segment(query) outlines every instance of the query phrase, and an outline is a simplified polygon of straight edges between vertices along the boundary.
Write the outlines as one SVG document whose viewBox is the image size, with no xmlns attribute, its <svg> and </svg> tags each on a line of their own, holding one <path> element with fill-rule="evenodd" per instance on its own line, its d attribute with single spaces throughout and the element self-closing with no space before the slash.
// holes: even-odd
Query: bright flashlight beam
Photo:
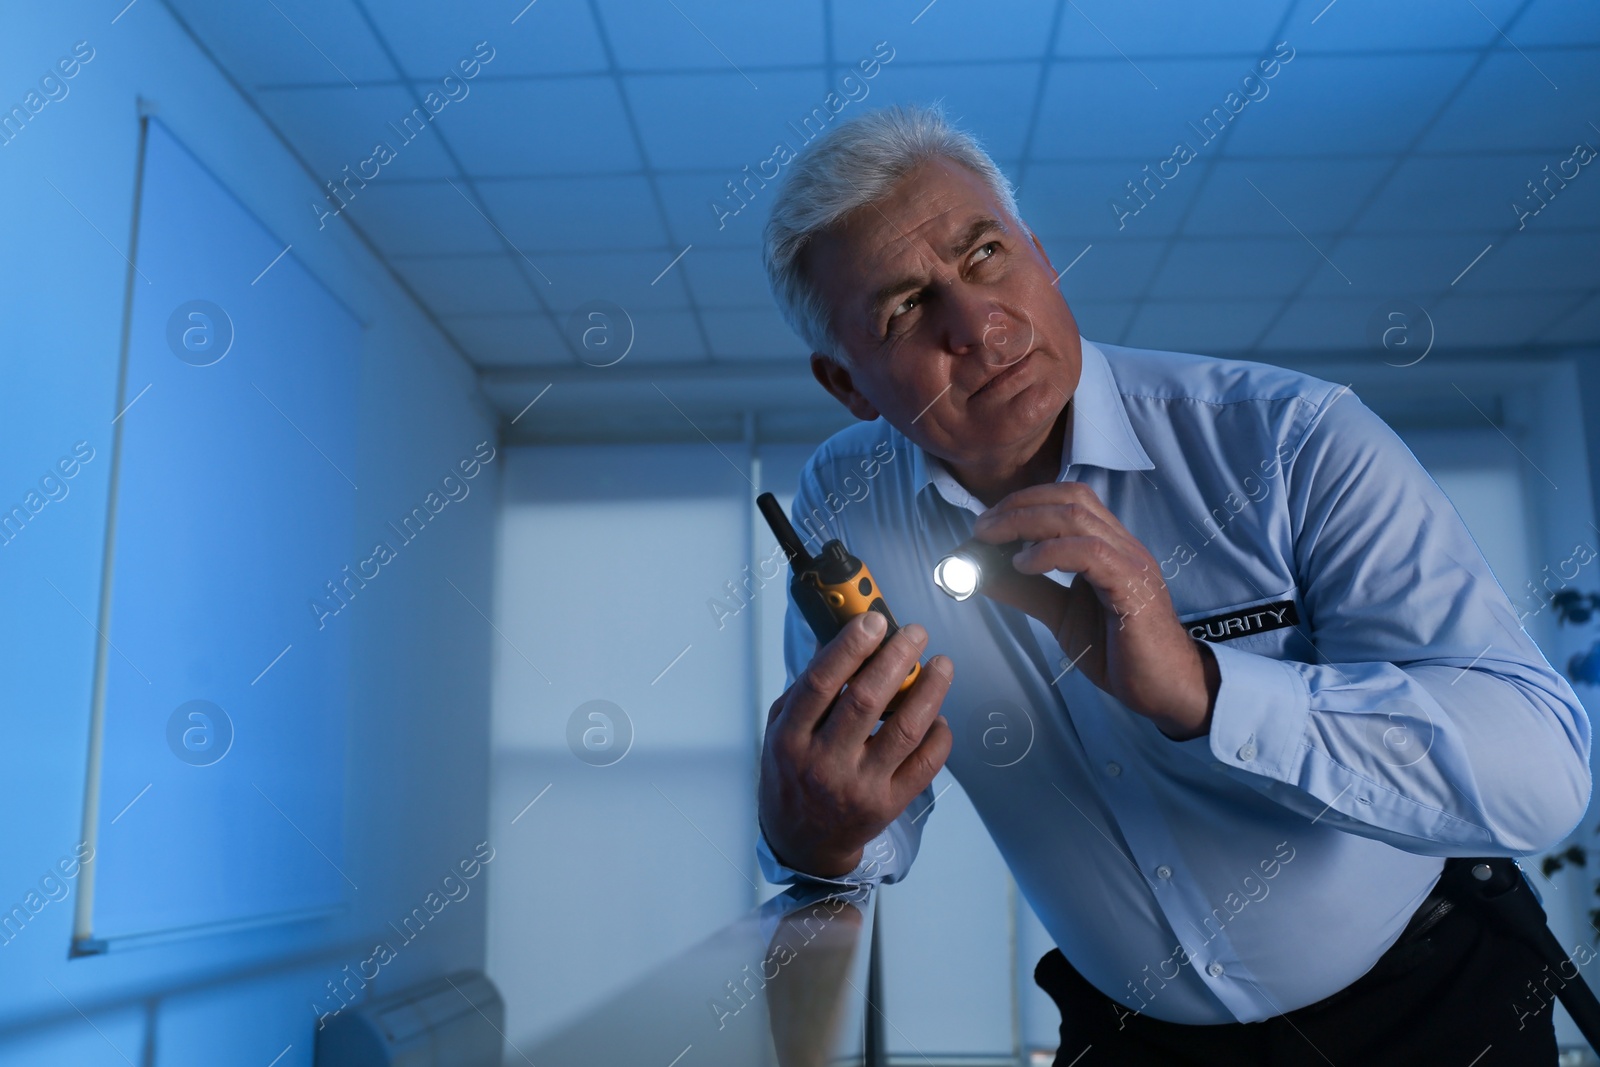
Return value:
<svg viewBox="0 0 1600 1067">
<path fill-rule="evenodd" d="M 976 591 L 979 580 L 979 570 L 976 564 L 963 556 L 953 555 L 940 561 L 935 570 L 934 578 L 936 583 L 946 594 L 959 601 L 969 598 Z"/>
</svg>

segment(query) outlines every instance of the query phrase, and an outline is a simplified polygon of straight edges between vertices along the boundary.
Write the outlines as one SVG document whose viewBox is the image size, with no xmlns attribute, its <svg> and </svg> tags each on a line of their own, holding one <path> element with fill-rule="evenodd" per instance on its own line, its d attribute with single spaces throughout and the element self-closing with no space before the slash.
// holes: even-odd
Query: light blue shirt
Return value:
<svg viewBox="0 0 1600 1067">
<path fill-rule="evenodd" d="M 968 536 L 984 505 L 885 420 L 857 424 L 825 441 L 803 471 L 792 515 L 797 527 L 839 537 L 872 571 L 900 623 L 920 622 L 931 635 L 926 653 L 951 657 L 955 678 L 942 710 L 956 737 L 947 767 L 964 788 L 1041 922 L 1074 966 L 1107 995 L 1152 1017 L 1186 1024 L 1262 1020 L 1324 998 L 1360 977 L 1395 940 L 1435 882 L 1447 855 L 1539 853 L 1564 839 L 1585 813 L 1590 792 L 1590 723 L 1574 693 L 1529 638 L 1452 505 L 1393 432 L 1344 387 L 1267 365 L 1084 343 L 1059 479 L 1086 483 L 1159 562 L 1178 616 L 1213 647 L 1222 678 L 1209 735 L 1177 743 L 1073 670 L 1043 624 L 981 596 L 958 604 L 930 582 L 934 562 Z M 929 788 L 873 843 L 844 883 L 896 881 L 910 868 L 933 796 Z M 791 602 L 784 640 L 790 682 L 808 664 L 817 643 Z M 763 839 L 757 847 L 765 876 L 779 882 L 810 877 L 779 865 Z"/>
</svg>

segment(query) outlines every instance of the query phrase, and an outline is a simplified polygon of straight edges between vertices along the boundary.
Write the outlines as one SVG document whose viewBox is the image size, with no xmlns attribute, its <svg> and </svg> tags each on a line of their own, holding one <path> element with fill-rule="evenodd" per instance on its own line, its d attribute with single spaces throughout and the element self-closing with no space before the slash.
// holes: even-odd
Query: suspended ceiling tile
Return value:
<svg viewBox="0 0 1600 1067">
<path fill-rule="evenodd" d="M 665 247 L 668 243 L 646 178 L 601 176 L 533 179 L 484 180 L 476 187 L 510 239 L 527 252 L 616 250 L 622 248 Z"/>
<path fill-rule="evenodd" d="M 1185 224 L 1185 234 L 1209 236 L 1234 235 L 1270 236 L 1294 233 L 1294 226 L 1309 234 L 1334 234 L 1348 224 L 1394 162 L 1390 159 L 1266 159 L 1234 160 L 1225 158 L 1217 163 Z"/>
<path fill-rule="evenodd" d="M 1264 352 L 1318 350 L 1371 351 L 1374 363 L 1381 361 L 1387 353 L 1367 341 L 1368 324 L 1383 302 L 1381 298 L 1350 296 L 1319 298 L 1302 296 L 1289 303 L 1262 341 L 1260 347 Z"/>
<path fill-rule="evenodd" d="M 1371 296 L 1422 299 L 1427 294 L 1441 292 L 1488 242 L 1466 234 L 1442 234 L 1438 236 L 1370 237 L 1362 235 L 1323 245 L 1324 261 L 1314 255 L 1306 261 L 1316 267 L 1305 293 L 1313 297 Z"/>
<path fill-rule="evenodd" d="M 1072 61 L 1053 63 L 1046 82 L 1034 152 L 1039 158 L 1074 159 L 1105 157 L 1132 158 L 1153 163 L 1171 156 L 1177 143 L 1188 142 L 1202 158 L 1216 150 L 1187 124 L 1201 121 L 1213 106 L 1219 106 L 1245 71 L 1237 60 L 1202 59 L 1181 61 L 1145 59 L 1136 64 Z"/>
<path fill-rule="evenodd" d="M 1524 47 L 1544 45 L 1600 44 L 1600 6 L 1589 0 L 1535 0 L 1532 6 L 1517 22 L 1511 35 L 1518 45 Z"/>
<path fill-rule="evenodd" d="M 1082 335 L 1087 338 L 1109 344 L 1117 343 L 1118 339 L 1123 336 L 1131 319 L 1135 303 L 1128 300 L 1086 300 L 1071 302 L 1071 308 Z"/>
<path fill-rule="evenodd" d="M 1240 351 L 1252 345 L 1281 305 L 1279 300 L 1175 300 L 1171 301 L 1146 301 L 1137 308 L 1125 344 L 1134 347 L 1199 353 Z"/>
<path fill-rule="evenodd" d="M 758 306 L 772 303 L 759 247 L 751 245 L 732 248 L 695 248 L 684 257 L 677 268 L 683 272 L 696 301 L 703 307 Z"/>
<path fill-rule="evenodd" d="M 739 184 L 737 193 L 729 191 L 729 183 L 738 178 L 743 183 L 745 178 L 741 170 L 726 169 L 661 175 L 655 181 L 673 235 L 681 242 L 694 244 L 697 251 L 704 247 L 736 247 L 759 243 L 777 186 L 785 178 L 781 172 L 777 182 Z"/>
<path fill-rule="evenodd" d="M 452 316 L 443 320 L 446 327 L 480 366 L 576 365 L 576 361 L 567 348 L 556 326 L 544 315 Z"/>
<path fill-rule="evenodd" d="M 1406 160 L 1369 208 L 1358 218 L 1355 229 L 1364 234 L 1481 231 L 1495 232 L 1518 225 L 1518 215 L 1511 206 L 1521 198 L 1530 209 L 1535 203 L 1525 183 L 1541 176 L 1547 158 L 1538 155 L 1416 156 Z M 1539 216 L 1549 225 L 1564 214 L 1567 224 L 1595 221 L 1592 210 L 1583 218 L 1584 188 L 1562 191 Z M 1592 183 L 1600 193 L 1600 180 Z"/>
<path fill-rule="evenodd" d="M 684 310 L 643 310 L 630 313 L 635 331 L 635 342 L 626 357 L 631 363 L 652 362 L 676 362 L 702 360 L 707 357 L 706 348 L 691 313 Z"/>
<path fill-rule="evenodd" d="M 480 41 L 492 49 L 492 58 L 482 65 L 481 77 L 501 78 L 517 75 L 547 75 L 604 71 L 608 67 L 587 5 L 576 3 L 529 3 L 525 0 L 454 0 L 447 6 L 413 0 L 391 0 L 368 7 L 372 16 L 409 78 L 438 81 L 448 74 L 460 75 L 459 62 L 475 55 Z"/>
<path fill-rule="evenodd" d="M 443 178 L 457 173 L 441 146 L 433 115 L 406 86 L 368 86 L 358 93 L 346 87 L 295 88 L 264 90 L 257 95 L 263 110 L 280 126 L 324 181 L 341 182 L 350 176 L 379 175 L 373 180 Z M 381 144 L 387 151 L 376 151 Z"/>
<path fill-rule="evenodd" d="M 1226 4 L 1174 4 L 1161 0 L 1077 0 L 1065 9 L 1055 54 L 1066 57 L 1119 58 L 1122 53 L 1133 57 L 1228 53 L 1254 54 L 1282 37 L 1278 31 L 1291 0 L 1239 0 Z"/>
<path fill-rule="evenodd" d="M 1141 176 L 1136 164 L 1113 161 L 1077 164 L 1045 163 L 1030 165 L 1018 198 L 1024 222 L 1037 232 L 1080 236 L 1086 241 L 1116 240 L 1120 236 L 1147 239 L 1171 235 L 1198 190 L 1198 175 L 1191 167 L 1181 170 L 1178 178 L 1151 192 L 1141 186 L 1138 197 L 1128 191 L 1128 183 Z"/>
<path fill-rule="evenodd" d="M 1570 155 L 1576 142 L 1600 145 L 1600 131 L 1590 124 L 1600 120 L 1600 48 L 1511 50 L 1505 47 L 1489 57 L 1420 145 L 1421 150 L 1487 151 L 1526 150 L 1546 153 L 1551 164 Z"/>
<path fill-rule="evenodd" d="M 1600 232 L 1593 230 L 1578 232 L 1543 231 L 1535 224 L 1530 224 L 1526 230 L 1503 235 L 1492 250 L 1455 286 L 1464 295 L 1495 293 L 1524 294 L 1545 290 L 1555 292 L 1600 291 Z"/>
<path fill-rule="evenodd" d="M 598 253 L 552 253 L 543 257 L 547 261 L 545 268 L 553 283 L 543 294 L 553 309 L 564 314 L 596 300 L 612 303 L 630 311 L 682 308 L 689 303 L 681 272 L 682 261 L 667 270 L 674 254 L 663 249 Z"/>
<path fill-rule="evenodd" d="M 1288 297 L 1320 260 L 1315 251 L 1298 236 L 1277 239 L 1185 240 L 1176 243 L 1156 279 L 1151 295 L 1158 299 L 1205 297 L 1217 299 L 1250 297 L 1273 298 Z"/>
<path fill-rule="evenodd" d="M 834 57 L 843 65 L 873 58 L 876 44 L 886 42 L 891 65 L 899 62 L 942 63 L 998 59 L 1038 59 L 1046 50 L 1056 0 L 1014 0 L 1004 6 L 1003 13 L 993 7 L 950 0 L 887 0 L 870 4 L 834 4 Z"/>
<path fill-rule="evenodd" d="M 371 82 L 395 79 L 397 74 L 353 4 L 309 0 L 277 0 L 272 4 L 219 4 L 205 0 L 174 0 L 173 6 L 235 76 L 248 88 L 270 83 L 312 83 L 350 87 L 351 83 L 365 91 Z"/>
<path fill-rule="evenodd" d="M 628 130 L 614 80 L 606 77 L 577 77 L 559 80 L 481 80 L 473 84 L 469 95 L 440 114 L 438 122 L 467 172 L 475 177 L 515 177 L 639 170 L 642 163 Z"/>
<path fill-rule="evenodd" d="M 822 3 L 818 0 L 796 0 L 755 10 L 741 0 L 674 0 L 670 3 L 642 4 L 628 0 L 597 0 L 604 27 L 621 69 L 746 69 L 763 92 L 768 87 L 752 68 L 779 65 L 818 64 L 824 61 Z"/>
<path fill-rule="evenodd" d="M 501 252 L 489 255 L 415 257 L 394 257 L 392 263 L 411 285 L 425 305 L 440 316 L 487 314 L 537 313 L 541 310 L 524 275 L 519 271 L 510 253 Z"/>
<path fill-rule="evenodd" d="M 1600 345 L 1600 294 L 1596 294 L 1577 306 L 1570 308 L 1535 334 L 1537 340 L 1555 343 L 1569 343 L 1591 346 Z"/>
<path fill-rule="evenodd" d="M 713 356 L 734 360 L 759 359 L 793 359 L 803 366 L 808 364 L 809 349 L 787 326 L 774 306 L 760 308 L 728 309 L 711 309 L 703 312 Z"/>
<path fill-rule="evenodd" d="M 1522 0 L 1475 0 L 1471 3 L 1399 4 L 1384 0 L 1303 0 L 1286 32 L 1306 48 L 1363 51 L 1382 49 L 1401 52 L 1449 48 L 1479 48 L 1489 45 L 1497 36 L 1495 26 L 1506 27 Z"/>
<path fill-rule="evenodd" d="M 759 92 L 734 73 L 708 73 L 629 76 L 623 79 L 650 165 L 663 168 L 726 168 L 728 179 L 739 179 L 746 164 L 759 176 L 776 174 L 781 158 L 776 146 L 785 145 L 795 154 L 808 142 L 862 109 L 843 95 L 828 101 L 828 88 L 820 72 L 764 73 Z"/>
<path fill-rule="evenodd" d="M 1050 262 L 1059 275 L 1058 288 L 1076 310 L 1079 300 L 1132 300 L 1143 294 L 1163 254 L 1163 242 L 1113 237 L 1092 242 L 1040 238 Z"/>
<path fill-rule="evenodd" d="M 428 255 L 496 252 L 504 248 L 503 242 L 483 216 L 460 193 L 466 191 L 447 182 L 384 182 L 380 180 L 359 191 L 345 212 L 370 235 L 385 255 Z"/>
<path fill-rule="evenodd" d="M 1394 153 L 1405 150 L 1448 98 L 1472 64 L 1472 54 L 1320 55 L 1309 51 L 1297 54 L 1271 81 L 1263 83 L 1269 91 L 1262 99 L 1249 103 L 1234 121 L 1226 150 L 1237 154 L 1290 156 L 1299 154 Z M 1208 102 L 1200 110 L 1202 115 L 1214 105 Z M 1214 104 L 1224 104 L 1221 93 Z"/>
<path fill-rule="evenodd" d="M 1568 293 L 1512 296 L 1454 295 L 1427 308 L 1435 324 L 1438 346 L 1442 348 L 1463 348 L 1513 346 L 1524 343 L 1569 311 L 1574 303 L 1574 295 Z"/>
</svg>

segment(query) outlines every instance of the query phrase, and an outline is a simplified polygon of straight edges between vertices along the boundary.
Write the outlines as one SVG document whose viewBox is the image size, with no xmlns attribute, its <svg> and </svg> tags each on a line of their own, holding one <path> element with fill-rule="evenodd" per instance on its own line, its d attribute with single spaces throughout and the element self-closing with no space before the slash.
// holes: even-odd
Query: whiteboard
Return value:
<svg viewBox="0 0 1600 1067">
<path fill-rule="evenodd" d="M 360 323 L 157 121 L 147 120 L 113 473 L 86 829 L 95 850 L 75 929 L 76 952 L 102 951 L 136 939 L 191 934 L 334 909 L 355 889 L 343 862 L 343 798 L 350 620 L 313 609 L 360 559 L 354 540 Z"/>
</svg>

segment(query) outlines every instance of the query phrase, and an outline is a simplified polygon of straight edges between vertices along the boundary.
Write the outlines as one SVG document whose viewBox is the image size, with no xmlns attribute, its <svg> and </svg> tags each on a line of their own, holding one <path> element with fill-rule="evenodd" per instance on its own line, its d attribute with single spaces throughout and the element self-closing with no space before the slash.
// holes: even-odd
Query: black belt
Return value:
<svg viewBox="0 0 1600 1067">
<path fill-rule="evenodd" d="M 1445 895 L 1436 884 L 1434 889 L 1418 908 L 1397 940 L 1395 945 L 1407 945 L 1413 943 L 1422 937 L 1457 906 L 1456 901 Z"/>
</svg>

